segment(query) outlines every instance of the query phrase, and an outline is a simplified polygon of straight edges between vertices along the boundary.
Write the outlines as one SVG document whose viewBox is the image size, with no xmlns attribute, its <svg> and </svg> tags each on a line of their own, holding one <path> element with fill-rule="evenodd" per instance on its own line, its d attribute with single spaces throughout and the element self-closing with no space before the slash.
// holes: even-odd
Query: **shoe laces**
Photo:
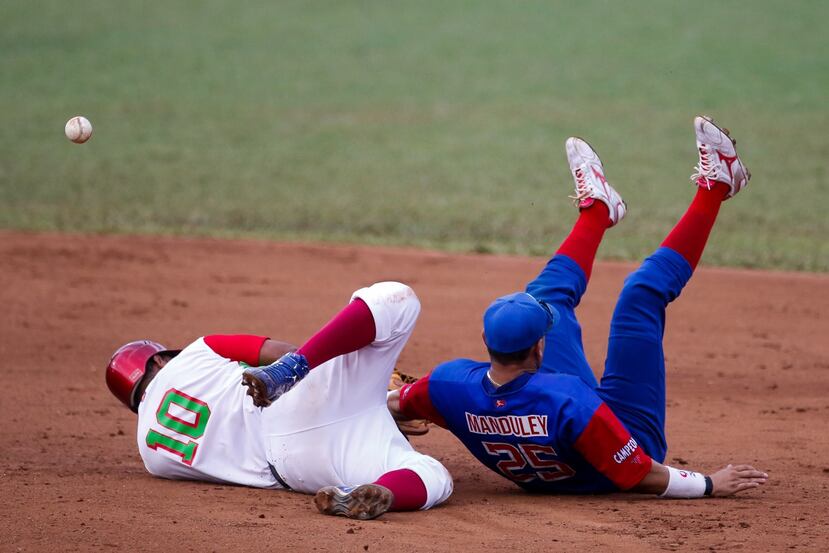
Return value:
<svg viewBox="0 0 829 553">
<path fill-rule="evenodd" d="M 710 190 L 711 186 L 711 182 L 717 180 L 718 170 L 717 164 L 713 161 L 711 153 L 707 147 L 703 144 L 698 147 L 699 153 L 699 163 L 694 167 L 694 171 L 690 178 L 692 182 L 696 182 L 701 178 L 705 179 L 706 185 Z"/>
<path fill-rule="evenodd" d="M 591 196 L 590 186 L 588 185 L 585 173 L 585 167 L 577 167 L 574 171 L 574 175 L 576 182 L 575 194 L 567 197 L 572 200 L 574 205 L 578 206 L 583 200 Z"/>
</svg>

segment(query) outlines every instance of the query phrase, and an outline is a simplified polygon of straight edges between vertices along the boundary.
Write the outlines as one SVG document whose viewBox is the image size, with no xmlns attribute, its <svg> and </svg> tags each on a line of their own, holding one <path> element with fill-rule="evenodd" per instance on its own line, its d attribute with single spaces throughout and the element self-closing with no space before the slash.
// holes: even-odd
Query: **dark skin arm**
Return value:
<svg viewBox="0 0 829 553">
<path fill-rule="evenodd" d="M 287 353 L 296 351 L 297 347 L 289 343 L 270 339 L 266 339 L 260 350 L 259 357 L 259 365 L 264 366 L 269 365 L 276 361 Z M 167 354 L 161 353 L 153 356 L 152 361 L 147 372 L 153 375 L 159 371 L 172 357 Z"/>
<path fill-rule="evenodd" d="M 260 366 L 264 366 L 269 365 L 277 360 L 285 354 L 291 352 L 296 351 L 297 347 L 289 343 L 275 340 L 267 339 L 263 344 L 260 350 L 259 357 L 259 362 Z M 141 398 L 145 389 L 155 376 L 166 364 L 173 357 L 169 354 L 165 353 L 154 354 L 149 363 L 144 377 L 142 380 L 136 393 L 136 397 Z"/>
<path fill-rule="evenodd" d="M 296 351 L 297 347 L 289 343 L 268 339 L 263 344 L 259 356 L 259 362 L 260 366 L 270 365 L 287 353 Z"/>
</svg>

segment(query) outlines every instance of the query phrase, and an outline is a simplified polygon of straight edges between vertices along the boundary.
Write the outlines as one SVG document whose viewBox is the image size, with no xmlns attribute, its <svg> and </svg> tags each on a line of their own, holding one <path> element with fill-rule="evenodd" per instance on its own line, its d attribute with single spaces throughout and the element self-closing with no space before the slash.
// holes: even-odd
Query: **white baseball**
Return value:
<svg viewBox="0 0 829 553">
<path fill-rule="evenodd" d="M 87 141 L 92 136 L 92 126 L 89 120 L 82 116 L 75 116 L 68 120 L 65 126 L 65 134 L 68 139 L 75 143 L 81 144 Z"/>
</svg>

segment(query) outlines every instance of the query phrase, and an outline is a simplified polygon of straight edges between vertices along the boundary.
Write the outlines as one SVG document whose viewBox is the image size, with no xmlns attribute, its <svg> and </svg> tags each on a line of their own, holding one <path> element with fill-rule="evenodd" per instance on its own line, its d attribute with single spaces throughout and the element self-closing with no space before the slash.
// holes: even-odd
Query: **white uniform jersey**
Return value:
<svg viewBox="0 0 829 553">
<path fill-rule="evenodd" d="M 233 483 L 257 487 L 278 487 L 268 467 L 264 445 L 262 426 L 262 411 L 248 399 L 240 380 L 245 366 L 218 355 L 200 337 L 165 365 L 148 386 L 138 409 L 138 447 L 146 468 L 151 474 L 165 478 L 203 480 Z"/>
<path fill-rule="evenodd" d="M 187 347 L 155 376 L 139 406 L 138 446 L 148 472 L 161 477 L 217 481 L 259 487 L 281 487 L 268 464 L 292 490 L 315 494 L 322 486 L 349 486 L 370 483 L 391 470 L 408 469 L 417 472 L 427 489 L 426 509 L 445 500 L 452 492 L 452 480 L 447 470 L 436 460 L 414 450 L 397 427 L 386 405 L 387 385 L 399 355 L 412 332 L 420 310 L 419 301 L 410 287 L 394 282 L 384 282 L 356 291 L 352 297 L 365 301 L 375 319 L 375 342 L 357 351 L 333 359 L 311 370 L 306 378 L 264 410 L 254 406 L 240 380 L 245 367 L 214 352 L 202 338 Z"/>
</svg>

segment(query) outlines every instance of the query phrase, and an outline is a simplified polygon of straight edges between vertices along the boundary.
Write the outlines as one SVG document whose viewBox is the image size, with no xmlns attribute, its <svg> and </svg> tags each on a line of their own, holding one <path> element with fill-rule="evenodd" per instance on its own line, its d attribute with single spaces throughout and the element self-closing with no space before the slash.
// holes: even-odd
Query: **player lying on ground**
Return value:
<svg viewBox="0 0 829 553">
<path fill-rule="evenodd" d="M 314 500 L 321 512 L 368 520 L 390 510 L 427 509 L 446 500 L 452 491 L 451 475 L 438 461 L 415 451 L 399 430 L 386 405 L 387 385 L 398 357 L 411 334 L 420 311 L 419 301 L 410 287 L 387 281 L 355 292 L 349 305 L 295 352 L 293 346 L 257 335 L 213 335 L 200 338 L 180 351 L 171 351 L 156 342 L 140 341 L 124 345 L 112 356 L 105 378 L 113 394 L 138 414 L 138 448 L 148 472 L 159 477 L 224 482 L 263 488 L 287 489 L 316 495 Z M 269 389 L 269 400 L 257 395 L 256 405 L 265 406 L 295 384 L 296 390 L 267 409 L 259 409 L 247 395 L 256 395 L 256 389 Z"/>
<path fill-rule="evenodd" d="M 663 465 L 667 447 L 664 431 L 665 401 L 665 369 L 662 345 L 666 306 L 678 296 L 696 267 L 723 200 L 736 195 L 747 183 L 749 176 L 738 157 L 729 136 L 706 117 L 694 120 L 700 161 L 694 179 L 699 188 L 688 210 L 657 251 L 626 279 L 612 318 L 606 364 L 602 380 L 598 384 L 584 355 L 581 333 L 574 311 L 587 287 L 595 255 L 605 230 L 623 219 L 627 207 L 615 190 L 606 182 L 601 162 L 591 147 L 581 139 L 569 138 L 566 145 L 570 168 L 576 183 L 576 201 L 581 212 L 574 228 L 546 267 L 524 292 L 496 299 L 485 312 L 483 339 L 490 355 L 491 363 L 460 359 L 437 366 L 430 375 L 389 395 L 389 409 L 399 418 L 426 418 L 454 433 L 481 463 L 527 490 L 564 493 L 643 492 L 669 497 L 724 496 L 759 487 L 768 476 L 748 465 L 731 465 L 708 476 Z"/>
</svg>

